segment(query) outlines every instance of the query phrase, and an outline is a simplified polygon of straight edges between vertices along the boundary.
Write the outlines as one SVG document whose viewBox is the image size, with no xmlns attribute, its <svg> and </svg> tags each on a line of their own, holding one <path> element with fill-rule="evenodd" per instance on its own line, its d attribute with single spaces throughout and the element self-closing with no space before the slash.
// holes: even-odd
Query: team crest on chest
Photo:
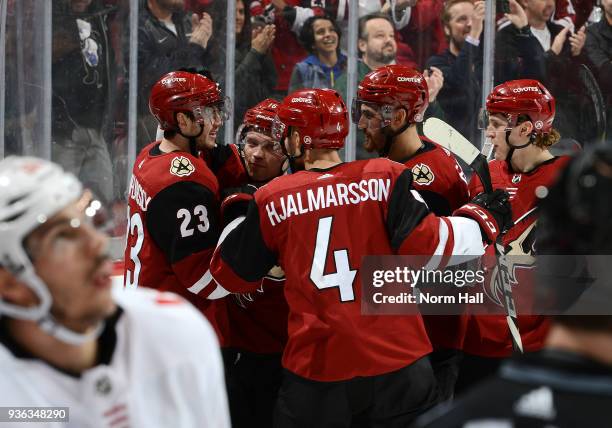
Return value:
<svg viewBox="0 0 612 428">
<path fill-rule="evenodd" d="M 522 175 L 520 174 L 514 174 L 514 175 L 511 180 L 513 184 L 516 184 L 520 182 L 522 177 Z"/>
<path fill-rule="evenodd" d="M 189 176 L 191 174 L 196 170 L 192 163 L 189 159 L 183 156 L 177 156 L 171 161 L 170 172 L 172 174 L 181 177 Z"/>
<path fill-rule="evenodd" d="M 432 171 L 428 165 L 421 163 L 416 165 L 412 169 L 413 181 L 420 185 L 429 185 L 434 181 L 435 177 Z"/>
</svg>

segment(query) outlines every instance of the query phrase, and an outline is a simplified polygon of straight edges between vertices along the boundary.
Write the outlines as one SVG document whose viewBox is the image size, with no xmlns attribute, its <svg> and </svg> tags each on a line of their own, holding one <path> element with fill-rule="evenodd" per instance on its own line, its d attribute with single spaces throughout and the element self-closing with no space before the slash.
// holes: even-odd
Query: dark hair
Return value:
<svg viewBox="0 0 612 428">
<path fill-rule="evenodd" d="M 169 140 L 170 140 L 179 135 L 179 129 L 177 125 L 177 129 L 163 130 L 163 135 L 164 139 Z M 187 116 L 190 120 L 195 121 L 195 117 L 192 112 L 188 111 L 183 111 L 179 112 L 182 113 Z M 178 113 L 178 112 L 174 114 L 175 118 Z"/>
<path fill-rule="evenodd" d="M 389 22 L 395 31 L 395 26 L 393 22 L 390 17 L 386 14 L 382 13 L 373 13 L 364 16 L 359 19 L 359 35 L 358 35 L 360 39 L 365 40 L 366 38 L 366 30 L 365 30 L 367 22 L 374 19 L 383 19 Z"/>
<path fill-rule="evenodd" d="M 334 29 L 338 36 L 338 44 L 337 49 L 338 55 L 340 51 L 341 29 L 340 28 L 331 16 L 327 15 L 321 16 L 313 16 L 308 18 L 304 23 L 300 32 L 299 39 L 302 46 L 311 54 L 316 55 L 317 53 L 314 48 L 315 41 L 314 30 L 313 31 L 314 23 L 318 20 L 326 20 L 332 23 Z"/>
<path fill-rule="evenodd" d="M 251 42 L 251 21 L 249 4 L 249 0 L 238 0 L 235 2 L 242 1 L 244 8 L 244 22 L 242 30 L 238 36 L 237 34 L 236 41 L 236 46 L 249 46 Z M 224 4 L 226 2 L 219 2 Z"/>
</svg>

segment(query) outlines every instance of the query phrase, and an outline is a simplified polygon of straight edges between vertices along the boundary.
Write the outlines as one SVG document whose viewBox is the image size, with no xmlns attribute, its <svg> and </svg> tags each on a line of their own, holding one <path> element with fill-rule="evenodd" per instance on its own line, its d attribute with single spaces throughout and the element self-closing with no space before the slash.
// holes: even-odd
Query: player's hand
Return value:
<svg viewBox="0 0 612 428">
<path fill-rule="evenodd" d="M 256 191 L 257 187 L 249 184 L 240 187 L 223 189 L 222 194 L 221 215 L 222 223 L 225 225 L 237 218 L 246 215 L 249 203 L 253 200 L 253 195 Z"/>
<path fill-rule="evenodd" d="M 424 77 L 427 83 L 428 87 L 429 102 L 434 102 L 439 92 L 443 88 L 444 79 L 443 72 L 439 68 L 431 66 L 429 70 L 424 71 Z"/>
<path fill-rule="evenodd" d="M 561 51 L 569 33 L 569 28 L 567 27 L 560 31 L 554 39 L 551 45 L 551 50 L 557 55 L 559 55 Z"/>
<path fill-rule="evenodd" d="M 571 52 L 572 56 L 579 56 L 585 44 L 586 38 L 586 31 L 585 26 L 582 26 L 579 31 L 569 36 L 569 39 L 571 48 Z"/>
<path fill-rule="evenodd" d="M 206 49 L 209 40 L 212 35 L 213 27 L 213 22 L 211 16 L 207 13 L 203 13 L 201 18 L 196 14 L 194 13 L 191 18 L 192 28 L 192 32 L 189 42 L 197 44 Z"/>
<path fill-rule="evenodd" d="M 512 212 L 509 200 L 509 194 L 504 190 L 498 189 L 490 193 L 481 193 L 475 197 L 472 201 L 456 210 L 453 215 L 463 216 L 473 219 L 479 224 L 483 237 L 483 241 L 490 243 L 495 242 L 498 235 L 508 230 L 512 224 Z"/>
<path fill-rule="evenodd" d="M 474 10 L 472 18 L 472 25 L 469 34 L 473 39 L 479 39 L 482 32 L 485 14 L 485 0 L 479 0 L 474 3 Z"/>
<path fill-rule="evenodd" d="M 511 21 L 511 22 L 516 28 L 521 29 L 528 25 L 528 20 L 525 12 L 521 5 L 515 0 L 509 0 L 509 4 L 510 12 L 504 14 L 505 17 Z"/>
</svg>

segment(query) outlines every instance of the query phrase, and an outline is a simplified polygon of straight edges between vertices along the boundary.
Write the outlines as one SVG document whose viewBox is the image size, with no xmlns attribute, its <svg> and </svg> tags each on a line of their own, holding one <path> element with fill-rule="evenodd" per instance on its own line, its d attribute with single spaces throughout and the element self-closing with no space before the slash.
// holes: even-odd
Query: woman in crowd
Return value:
<svg viewBox="0 0 612 428">
<path fill-rule="evenodd" d="M 339 46 L 341 33 L 339 28 L 330 16 L 313 16 L 304 23 L 300 35 L 300 41 L 310 55 L 302 61 L 296 64 L 292 73 L 289 86 L 289 93 L 301 88 L 332 88 L 336 80 L 344 71 L 346 67 L 346 56 L 340 53 Z"/>
</svg>

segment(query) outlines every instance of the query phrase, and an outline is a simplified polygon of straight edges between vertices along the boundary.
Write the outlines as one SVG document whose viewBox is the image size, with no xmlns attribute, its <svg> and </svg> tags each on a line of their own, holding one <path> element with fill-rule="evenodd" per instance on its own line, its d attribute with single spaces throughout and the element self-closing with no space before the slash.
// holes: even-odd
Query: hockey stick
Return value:
<svg viewBox="0 0 612 428">
<path fill-rule="evenodd" d="M 580 64 L 579 77 L 587 92 L 587 94 L 593 106 L 595 115 L 596 127 L 596 143 L 601 143 L 605 142 L 606 134 L 606 107 L 604 101 L 604 99 L 599 86 L 595 78 L 589 68 L 584 64 Z"/>
<path fill-rule="evenodd" d="M 424 123 L 423 130 L 425 136 L 447 149 L 471 167 L 481 180 L 486 193 L 491 193 L 493 189 L 487 160 L 481 152 L 462 135 L 456 130 L 445 122 L 436 118 L 430 118 Z M 500 232 L 495 245 L 498 269 L 498 279 L 503 288 L 504 299 L 504 305 L 506 312 L 506 319 L 510 332 L 514 350 L 523 353 L 523 347 L 518 324 L 516 309 L 511 288 L 509 266 L 504 246 L 501 241 L 502 236 Z"/>
<path fill-rule="evenodd" d="M 447 123 L 437 118 L 432 117 L 426 120 L 423 126 L 423 131 L 426 137 L 434 141 L 447 149 L 463 161 L 468 164 L 473 171 L 478 175 L 484 187 L 485 193 L 491 193 L 492 190 L 490 174 L 486 157 L 460 133 Z"/>
</svg>

